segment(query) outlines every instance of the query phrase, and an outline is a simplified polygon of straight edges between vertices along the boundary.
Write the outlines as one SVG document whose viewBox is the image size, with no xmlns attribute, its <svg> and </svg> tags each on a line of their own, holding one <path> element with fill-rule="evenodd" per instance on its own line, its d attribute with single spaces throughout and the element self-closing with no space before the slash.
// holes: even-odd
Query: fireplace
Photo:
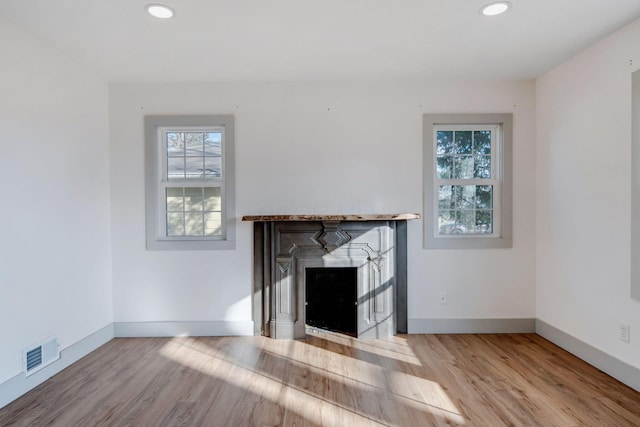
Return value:
<svg viewBox="0 0 640 427">
<path fill-rule="evenodd" d="M 388 337 L 407 330 L 406 235 L 406 220 L 420 217 L 416 214 L 393 215 L 331 215 L 283 216 L 247 216 L 242 220 L 254 222 L 254 259 L 253 314 L 256 333 L 278 339 L 305 338 L 305 325 L 346 333 L 361 338 L 375 338 Z M 337 311 L 335 319 L 329 319 L 332 311 Z M 313 283 L 317 278 L 323 284 L 317 285 Z"/>
</svg>

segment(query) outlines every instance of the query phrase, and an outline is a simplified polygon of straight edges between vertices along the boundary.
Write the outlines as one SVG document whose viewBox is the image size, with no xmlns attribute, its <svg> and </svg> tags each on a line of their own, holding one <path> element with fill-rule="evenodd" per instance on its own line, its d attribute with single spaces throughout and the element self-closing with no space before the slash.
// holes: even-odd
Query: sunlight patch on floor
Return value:
<svg viewBox="0 0 640 427">
<path fill-rule="evenodd" d="M 366 387 L 384 388 L 386 384 L 384 378 L 384 369 L 376 364 L 354 358 L 346 354 L 337 353 L 330 350 L 310 345 L 302 341 L 289 341 L 285 348 L 276 340 L 267 339 L 257 345 L 264 351 L 286 359 L 301 366 L 305 366 L 313 372 L 318 372 L 336 381 L 341 381 L 345 378 L 359 383 Z M 296 354 L 300 355 L 304 354 L 304 362 Z"/>
<path fill-rule="evenodd" d="M 453 403 L 446 392 L 439 383 L 422 378 L 400 372 L 392 373 L 391 382 L 395 395 L 405 398 L 403 402 L 407 405 L 445 419 L 458 425 L 465 425 L 465 420 L 459 410 Z"/>
<path fill-rule="evenodd" d="M 175 338 L 170 341 L 160 350 L 160 354 L 182 365 L 219 379 L 267 399 L 299 414 L 307 420 L 318 425 L 340 427 L 348 425 L 360 425 L 389 426 L 389 424 L 383 423 L 357 411 L 313 394 L 309 391 L 290 386 L 279 379 L 270 377 L 262 373 L 240 365 L 232 361 L 225 360 L 223 354 L 212 354 L 211 348 L 195 340 L 186 340 L 182 338 Z"/>
<path fill-rule="evenodd" d="M 212 347 L 195 338 L 180 338 L 172 338 L 160 351 L 161 355 L 182 365 L 230 384 L 267 400 L 258 404 L 266 411 L 269 405 L 278 405 L 312 423 L 324 426 L 366 425 L 383 426 L 395 426 L 396 417 L 402 418 L 408 410 L 414 416 L 426 416 L 430 414 L 448 424 L 465 425 L 464 418 L 438 383 L 406 373 L 385 369 L 381 366 L 307 344 L 303 341 L 292 341 L 284 342 L 257 337 L 232 349 Z M 261 364 L 270 366 L 270 372 L 259 369 Z M 395 421 L 383 421 L 382 416 L 391 418 Z"/>
<path fill-rule="evenodd" d="M 369 351 L 377 355 L 397 360 L 401 362 L 422 366 L 420 360 L 414 353 L 410 346 L 405 346 L 405 350 L 401 352 L 397 350 L 398 344 L 395 337 L 388 339 L 360 339 L 329 332 L 312 332 L 307 335 L 309 335 L 341 345 L 350 347 L 354 349 L 365 351 Z"/>
</svg>

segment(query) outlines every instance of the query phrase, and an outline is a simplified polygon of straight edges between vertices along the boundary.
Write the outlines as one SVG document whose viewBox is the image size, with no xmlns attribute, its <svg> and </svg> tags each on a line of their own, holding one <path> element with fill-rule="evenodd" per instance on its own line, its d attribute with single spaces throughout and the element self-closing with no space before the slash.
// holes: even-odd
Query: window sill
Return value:
<svg viewBox="0 0 640 427">
<path fill-rule="evenodd" d="M 472 238 L 429 238 L 425 239 L 424 246 L 425 249 L 491 249 L 512 248 L 512 238 L 490 238 L 474 237 Z"/>
<path fill-rule="evenodd" d="M 236 250 L 236 244 L 235 240 L 154 240 L 149 240 L 147 243 L 147 250 Z"/>
</svg>

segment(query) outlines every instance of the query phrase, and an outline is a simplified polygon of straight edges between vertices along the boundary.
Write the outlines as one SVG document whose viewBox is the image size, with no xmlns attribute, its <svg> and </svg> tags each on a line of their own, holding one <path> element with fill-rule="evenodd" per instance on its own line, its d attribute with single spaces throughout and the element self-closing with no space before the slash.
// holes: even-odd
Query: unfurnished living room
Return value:
<svg viewBox="0 0 640 427">
<path fill-rule="evenodd" d="M 5 426 L 636 426 L 640 425 L 640 2 L 636 0 L 322 0 L 161 0 L 0 0 L 0 176 L 3 180 L 0 249 L 0 425 Z"/>
</svg>

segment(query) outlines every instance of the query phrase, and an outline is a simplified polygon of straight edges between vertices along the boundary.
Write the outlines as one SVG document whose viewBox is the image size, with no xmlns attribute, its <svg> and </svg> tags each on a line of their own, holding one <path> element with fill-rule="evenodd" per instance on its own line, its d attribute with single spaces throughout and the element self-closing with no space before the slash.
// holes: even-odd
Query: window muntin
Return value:
<svg viewBox="0 0 640 427">
<path fill-rule="evenodd" d="M 499 230 L 499 210 L 495 210 L 495 199 L 499 197 L 499 174 L 497 156 L 499 149 L 500 129 L 498 125 L 437 125 L 433 127 L 434 148 L 434 204 L 437 208 L 437 219 L 434 233 L 437 237 L 450 238 L 481 236 L 486 237 L 498 237 L 494 230 Z"/>
</svg>

